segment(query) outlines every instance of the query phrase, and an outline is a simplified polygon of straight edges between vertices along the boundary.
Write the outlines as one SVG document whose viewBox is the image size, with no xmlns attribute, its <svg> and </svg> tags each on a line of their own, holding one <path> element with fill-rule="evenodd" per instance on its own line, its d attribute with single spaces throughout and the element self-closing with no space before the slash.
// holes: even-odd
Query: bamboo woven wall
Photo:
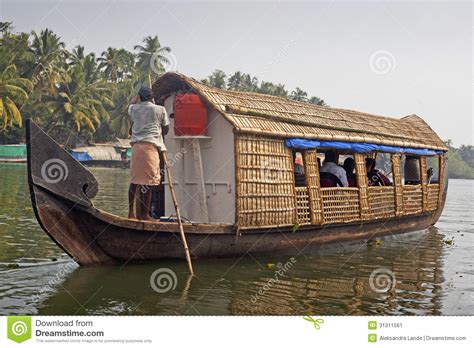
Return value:
<svg viewBox="0 0 474 348">
<path fill-rule="evenodd" d="M 428 207 L 428 193 L 427 184 L 428 180 L 427 171 L 427 160 L 426 156 L 421 156 L 420 159 L 421 175 L 422 195 L 422 209 L 425 213 L 426 212 Z"/>
<path fill-rule="evenodd" d="M 238 153 L 236 157 L 237 193 L 237 219 L 239 227 L 264 227 L 290 225 L 295 224 L 295 187 L 293 169 L 292 151 L 285 146 L 283 140 L 253 136 L 242 136 L 236 136 L 236 149 Z"/>
<path fill-rule="evenodd" d="M 317 160 L 317 150 L 309 150 L 304 152 L 304 159 L 306 178 L 306 184 L 308 188 L 310 206 L 311 210 L 311 224 L 320 224 L 323 222 L 322 209 L 322 203 L 320 189 L 320 183 L 319 168 Z"/>
<path fill-rule="evenodd" d="M 438 207 L 439 196 L 440 190 L 440 185 L 438 184 L 429 184 L 427 187 L 427 206 L 426 210 L 428 211 L 432 211 L 437 209 Z"/>
<path fill-rule="evenodd" d="M 311 224 L 311 211 L 310 209 L 308 189 L 307 187 L 295 187 L 296 197 L 296 209 L 297 223 L 300 225 L 306 225 Z"/>
<path fill-rule="evenodd" d="M 395 216 L 399 216 L 403 214 L 403 190 L 401 174 L 401 155 L 397 154 L 391 155 L 394 184 L 395 196 Z"/>
<path fill-rule="evenodd" d="M 442 203 L 444 186 L 445 175 L 447 175 L 446 170 L 446 160 L 445 155 L 443 155 L 439 157 L 439 196 L 438 205 L 439 207 Z"/>
<path fill-rule="evenodd" d="M 323 207 L 323 213 L 324 223 L 343 223 L 356 221 L 360 220 L 359 188 L 339 188 L 321 188 Z"/>
<path fill-rule="evenodd" d="M 370 217 L 369 213 L 368 190 L 368 182 L 366 166 L 365 155 L 363 154 L 357 153 L 353 155 L 356 166 L 356 170 L 357 182 L 359 189 L 358 193 L 359 195 L 359 201 L 361 210 L 360 213 L 360 217 L 363 219 L 367 219 Z"/>
<path fill-rule="evenodd" d="M 404 215 L 417 214 L 422 212 L 422 185 L 403 185 L 403 209 Z"/>
<path fill-rule="evenodd" d="M 390 218 L 395 216 L 395 188 L 392 186 L 388 186 L 382 187 L 380 186 L 368 187 L 368 192 L 370 212 L 370 219 Z"/>
</svg>

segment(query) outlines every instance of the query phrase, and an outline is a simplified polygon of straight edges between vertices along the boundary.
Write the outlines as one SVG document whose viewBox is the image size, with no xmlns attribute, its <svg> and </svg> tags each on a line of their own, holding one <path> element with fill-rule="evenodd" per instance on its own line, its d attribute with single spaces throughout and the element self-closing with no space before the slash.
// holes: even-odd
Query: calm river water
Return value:
<svg viewBox="0 0 474 348">
<path fill-rule="evenodd" d="M 264 257 L 249 256 L 239 259 L 199 260 L 194 265 L 198 277 L 189 281 L 185 262 L 173 261 L 118 267 L 80 268 L 50 240 L 37 223 L 32 210 L 26 184 L 26 166 L 21 164 L 0 164 L 0 315 L 16 314 L 125 315 L 182 314 L 194 315 L 203 314 L 279 314 L 362 315 L 390 314 L 429 315 L 474 315 L 474 181 L 450 180 L 447 204 L 443 214 L 437 225 L 428 230 L 382 239 L 380 245 L 368 246 L 364 243 L 327 248 L 316 253 L 299 256 L 291 261 L 290 256 Z M 94 202 L 98 207 L 119 215 L 126 215 L 128 171 L 121 169 L 107 169 L 97 168 L 92 170 L 99 181 L 100 191 Z M 159 293 L 154 291 L 150 280 L 154 270 L 167 267 L 177 275 L 169 292 Z M 378 292 L 379 288 L 372 286 L 370 275 L 378 269 L 396 282 L 388 291 Z M 387 284 L 382 277 L 377 286 L 383 287 Z"/>
</svg>

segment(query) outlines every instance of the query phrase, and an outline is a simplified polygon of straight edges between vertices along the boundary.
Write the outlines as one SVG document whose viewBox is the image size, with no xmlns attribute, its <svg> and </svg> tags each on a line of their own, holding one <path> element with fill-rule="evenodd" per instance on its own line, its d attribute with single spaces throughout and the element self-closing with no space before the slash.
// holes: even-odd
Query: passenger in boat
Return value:
<svg viewBox="0 0 474 348">
<path fill-rule="evenodd" d="M 162 137 L 168 133 L 170 122 L 165 108 L 154 104 L 153 99 L 153 90 L 149 87 L 144 86 L 140 88 L 138 95 L 133 98 L 129 107 L 128 112 L 132 120 L 131 136 L 132 156 L 130 165 L 131 179 L 129 190 L 129 218 L 137 218 L 141 220 L 146 220 L 150 219 L 150 208 L 153 189 L 160 184 L 160 152 L 167 151 Z"/>
<path fill-rule="evenodd" d="M 420 163 L 419 158 L 415 156 L 411 156 L 407 155 L 405 159 L 404 172 L 404 184 L 407 185 L 417 185 L 421 183 L 420 168 Z"/>
<path fill-rule="evenodd" d="M 371 186 L 392 186 L 392 183 L 382 172 L 375 168 L 376 166 L 376 160 L 372 158 L 366 158 L 366 165 L 368 180 L 368 185 Z"/>
<path fill-rule="evenodd" d="M 328 150 L 325 154 L 325 158 L 323 166 L 320 168 L 321 184 L 322 187 L 334 187 L 338 186 L 349 187 L 346 172 L 342 167 L 337 164 L 337 158 L 336 153 L 332 150 Z M 331 176 L 324 175 L 325 172 L 331 175 Z M 336 177 L 333 180 L 332 176 Z"/>
<path fill-rule="evenodd" d="M 349 157 L 345 159 L 343 166 L 346 172 L 347 180 L 350 188 L 351 187 L 356 187 L 357 185 L 356 179 L 356 175 L 354 172 L 355 166 L 355 162 L 353 158 Z"/>
<path fill-rule="evenodd" d="M 305 172 L 303 162 L 303 158 L 301 152 L 296 152 L 294 155 L 295 160 L 294 164 L 295 182 L 295 186 L 297 187 L 301 187 L 305 186 Z"/>
</svg>

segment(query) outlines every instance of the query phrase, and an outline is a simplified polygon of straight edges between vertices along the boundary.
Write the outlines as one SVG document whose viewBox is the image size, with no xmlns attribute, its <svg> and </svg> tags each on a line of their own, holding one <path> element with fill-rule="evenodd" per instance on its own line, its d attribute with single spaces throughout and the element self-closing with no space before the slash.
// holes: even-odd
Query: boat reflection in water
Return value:
<svg viewBox="0 0 474 348">
<path fill-rule="evenodd" d="M 340 245 L 311 254 L 273 257 L 254 257 L 250 255 L 241 259 L 203 260 L 195 262 L 197 278 L 188 279 L 186 263 L 171 261 L 139 265 L 135 264 L 122 267 L 77 268 L 67 275 L 64 282 L 56 286 L 53 294 L 38 306 L 38 314 L 122 314 L 126 315 L 161 314 L 250 314 L 303 315 L 308 314 L 331 315 L 394 315 L 399 314 L 442 315 L 443 249 L 443 236 L 434 226 L 426 231 L 388 237 L 370 246 L 350 245 Z M 169 273 L 160 279 L 151 277 L 162 271 Z"/>
</svg>

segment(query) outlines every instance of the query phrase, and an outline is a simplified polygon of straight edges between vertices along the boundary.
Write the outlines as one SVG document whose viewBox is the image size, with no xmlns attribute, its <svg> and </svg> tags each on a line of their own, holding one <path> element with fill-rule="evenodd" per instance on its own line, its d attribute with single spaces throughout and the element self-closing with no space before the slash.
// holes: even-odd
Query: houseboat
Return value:
<svg viewBox="0 0 474 348">
<path fill-rule="evenodd" d="M 130 164 L 131 150 L 130 140 L 124 139 L 116 138 L 115 141 L 107 143 L 95 143 L 88 146 L 80 147 L 70 150 L 70 154 L 77 160 L 86 166 L 97 167 L 107 167 L 128 168 Z"/>
<path fill-rule="evenodd" d="M 153 83 L 154 101 L 165 107 L 171 118 L 170 132 L 166 135 L 167 156 L 173 175 L 173 184 L 184 222 L 184 231 L 192 258 L 238 257 L 247 254 L 297 254 L 330 243 L 348 241 L 359 243 L 382 236 L 426 229 L 437 221 L 444 206 L 447 189 L 447 147 L 426 122 L 414 114 L 399 119 L 294 101 L 284 98 L 260 94 L 216 89 L 179 73 L 167 73 Z M 160 207 L 162 219 L 150 221 L 138 221 L 114 215 L 96 208 L 92 200 L 99 190 L 98 183 L 92 174 L 31 121 L 27 121 L 28 177 L 32 203 L 37 218 L 44 231 L 81 266 L 178 258 L 185 258 L 178 222 L 172 218 L 175 212 L 168 181 L 164 178 Z M 355 164 L 355 185 L 351 187 L 328 186 L 319 168 L 329 150 L 337 155 L 336 161 L 341 165 L 345 159 L 352 158 Z M 368 158 L 375 159 L 390 184 L 371 186 L 366 165 Z"/>
</svg>

